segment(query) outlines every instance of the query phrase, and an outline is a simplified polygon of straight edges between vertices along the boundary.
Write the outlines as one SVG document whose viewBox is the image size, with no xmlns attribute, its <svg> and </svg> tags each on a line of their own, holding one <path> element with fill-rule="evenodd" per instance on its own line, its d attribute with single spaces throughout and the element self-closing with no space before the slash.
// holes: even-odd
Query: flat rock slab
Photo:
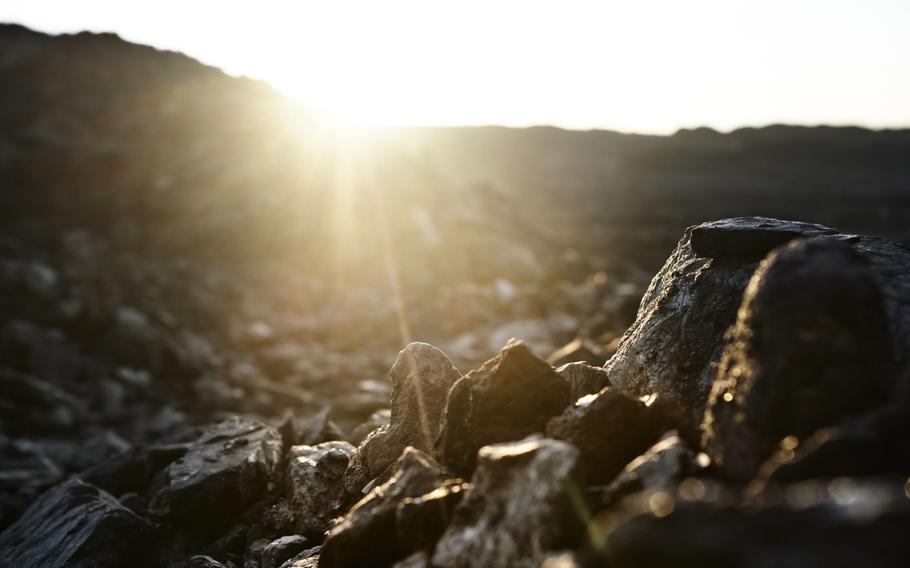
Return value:
<svg viewBox="0 0 910 568">
<path fill-rule="evenodd" d="M 533 433 L 542 432 L 549 418 L 562 412 L 571 400 L 571 386 L 550 365 L 537 357 L 522 343 L 511 341 L 496 357 L 486 362 L 480 369 L 472 371 L 459 380 L 450 391 L 437 451 L 441 461 L 459 475 L 467 477 L 473 472 L 479 449 L 485 445 L 519 440 Z"/>
<path fill-rule="evenodd" d="M 262 496 L 281 458 L 283 438 L 275 428 L 246 418 L 233 417 L 207 428 L 191 446 L 185 455 L 169 465 L 163 472 L 162 485 L 153 496 L 149 509 L 152 514 L 172 524 L 188 524 L 207 519 L 222 522 L 241 512 Z"/>
<path fill-rule="evenodd" d="M 74 478 L 48 491 L 32 504 L 22 517 L 0 534 L 0 565 L 5 567 L 28 568 L 116 568 L 124 566 L 149 566 L 154 552 L 154 533 L 149 523 L 121 505 L 114 497 L 93 486 Z"/>
</svg>

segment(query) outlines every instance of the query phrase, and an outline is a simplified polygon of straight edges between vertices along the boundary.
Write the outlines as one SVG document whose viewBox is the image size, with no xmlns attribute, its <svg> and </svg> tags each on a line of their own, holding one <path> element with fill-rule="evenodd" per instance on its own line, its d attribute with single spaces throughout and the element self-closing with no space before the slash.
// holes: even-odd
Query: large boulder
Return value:
<svg viewBox="0 0 910 568">
<path fill-rule="evenodd" d="M 219 523 L 227 522 L 262 496 L 281 458 L 282 438 L 275 428 L 244 418 L 236 416 L 206 428 L 184 456 L 171 463 L 163 472 L 148 508 L 153 515 L 171 524 L 188 526 L 202 519 Z"/>
<path fill-rule="evenodd" d="M 432 557 L 432 567 L 447 568 L 480 566 L 504 568 L 540 566 L 548 551 L 573 545 L 583 534 L 583 522 L 573 504 L 573 498 L 581 494 L 576 478 L 579 453 L 570 445 L 560 441 L 530 437 L 522 441 L 486 446 L 480 450 L 478 464 L 467 493 L 455 512 L 453 520 L 437 544 Z"/>
<path fill-rule="evenodd" d="M 311 446 L 303 445 L 292 447 L 289 452 L 287 470 L 287 483 L 290 500 L 290 510 L 294 519 L 295 528 L 303 534 L 322 535 L 330 521 L 340 513 L 347 502 L 342 478 L 354 449 L 350 442 L 334 441 Z"/>
<path fill-rule="evenodd" d="M 426 343 L 411 343 L 401 351 L 389 373 L 392 380 L 391 415 L 389 424 L 374 431 L 360 444 L 345 475 L 345 485 L 349 493 L 356 495 L 368 481 L 380 475 L 397 459 L 405 447 L 410 446 L 430 453 L 440 429 L 448 393 L 453 384 L 461 378 L 461 374 L 448 357 L 438 349 Z"/>
<path fill-rule="evenodd" d="M 761 259 L 773 249 L 798 238 L 815 238 L 846 241 L 869 262 L 871 273 L 882 291 L 896 361 L 906 368 L 910 335 L 910 251 L 901 245 L 878 238 L 843 235 L 833 229 L 819 225 L 757 217 L 743 217 L 709 222 L 689 228 L 644 295 L 635 321 L 623 337 L 615 354 L 605 365 L 611 384 L 637 397 L 657 393 L 675 399 L 681 407 L 689 410 L 695 424 L 700 423 L 724 348 L 723 336 L 736 319 L 743 293 Z"/>
<path fill-rule="evenodd" d="M 437 449 L 441 461 L 459 475 L 468 476 L 473 472 L 479 449 L 485 445 L 518 440 L 530 434 L 543 431 L 548 419 L 561 412 L 571 402 L 571 388 L 568 382 L 556 373 L 551 366 L 531 353 L 521 342 L 510 341 L 499 355 L 485 363 L 480 369 L 472 371 L 455 383 L 449 394 Z"/>
<path fill-rule="evenodd" d="M 615 388 L 606 387 L 597 393 L 582 397 L 560 415 L 550 420 L 546 428 L 546 434 L 550 437 L 566 441 L 579 449 L 586 480 L 593 483 L 607 483 L 632 460 L 650 447 L 668 427 L 667 418 L 660 405 L 649 404 L 630 397 Z"/>
<path fill-rule="evenodd" d="M 406 499 L 419 497 L 440 488 L 449 477 L 439 465 L 429 456 L 417 449 L 408 446 L 394 465 L 392 475 L 388 481 L 374 488 L 328 531 L 325 542 L 320 553 L 319 566 L 327 567 L 387 566 L 413 552 L 413 543 L 401 541 L 397 538 L 397 510 Z"/>
<path fill-rule="evenodd" d="M 0 565 L 7 567 L 28 568 L 115 568 L 123 566 L 152 566 L 155 544 L 153 531 L 149 523 L 121 505 L 114 497 L 95 487 L 73 478 L 43 494 L 13 525 L 0 534 Z"/>
<path fill-rule="evenodd" d="M 722 358 L 705 417 L 704 446 L 715 463 L 731 476 L 749 478 L 785 436 L 805 437 L 819 428 L 884 403 L 894 387 L 894 361 L 888 320 L 879 287 L 865 258 L 846 242 L 830 239 L 813 239 L 794 242 L 768 255 L 751 279 Z"/>
</svg>

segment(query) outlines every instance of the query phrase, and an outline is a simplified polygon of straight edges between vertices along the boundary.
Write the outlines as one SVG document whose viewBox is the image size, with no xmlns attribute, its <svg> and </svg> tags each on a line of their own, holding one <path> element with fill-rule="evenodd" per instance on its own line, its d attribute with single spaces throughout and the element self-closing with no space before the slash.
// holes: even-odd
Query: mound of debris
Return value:
<svg viewBox="0 0 910 568">
<path fill-rule="evenodd" d="M 416 567 L 560 567 L 853 565 L 905 567 L 910 550 L 904 536 L 910 528 L 910 458 L 905 439 L 910 417 L 910 249 L 875 237 L 847 235 L 823 226 L 761 218 L 735 218 L 690 227 L 645 294 L 635 320 L 603 368 L 556 358 L 548 362 L 515 340 L 474 371 L 463 374 L 444 352 L 426 343 L 408 344 L 391 367 L 390 411 L 365 418 L 356 439 L 343 439 L 324 413 L 305 418 L 292 413 L 273 425 L 251 414 L 227 416 L 204 427 L 188 426 L 111 456 L 92 454 L 96 462 L 75 475 L 54 469 L 39 449 L 7 438 L 4 484 L 42 494 L 0 534 L 0 558 L 9 566 L 137 566 L 251 568 L 379 566 Z M 10 371 L 1 377 L 18 402 L 14 411 L 34 424 L 76 424 L 88 410 L 54 384 Z"/>
</svg>

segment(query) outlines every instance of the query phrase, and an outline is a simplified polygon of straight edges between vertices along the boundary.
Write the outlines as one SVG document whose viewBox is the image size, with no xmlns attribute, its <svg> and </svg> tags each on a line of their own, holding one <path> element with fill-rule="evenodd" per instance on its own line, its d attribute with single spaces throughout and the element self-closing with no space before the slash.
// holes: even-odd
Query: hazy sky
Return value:
<svg viewBox="0 0 910 568">
<path fill-rule="evenodd" d="M 854 124 L 876 127 L 910 126 L 910 0 L 778 0 L 556 1 L 461 0 L 452 2 L 379 0 L 249 1 L 158 0 L 154 2 L 5 0 L 0 5 L 0 21 L 17 22 L 47 32 L 114 31 L 128 40 L 181 51 L 230 72 L 262 79 L 314 106 L 347 117 L 383 124 L 552 124 L 573 128 L 611 128 L 629 131 L 667 133 L 686 126 L 707 125 L 723 130 L 772 122 Z"/>
</svg>

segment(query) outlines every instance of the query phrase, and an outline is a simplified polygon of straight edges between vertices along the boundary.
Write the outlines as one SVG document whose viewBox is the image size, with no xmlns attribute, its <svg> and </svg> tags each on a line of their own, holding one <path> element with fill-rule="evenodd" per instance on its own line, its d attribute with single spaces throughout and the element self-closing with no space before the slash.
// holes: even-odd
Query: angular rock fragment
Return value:
<svg viewBox="0 0 910 568">
<path fill-rule="evenodd" d="M 304 537 L 297 535 L 292 535 L 279 538 L 265 546 L 261 552 L 261 557 L 260 568 L 278 568 L 290 559 L 308 548 L 309 541 Z"/>
<path fill-rule="evenodd" d="M 671 491 L 675 489 L 678 482 L 698 469 L 693 451 L 673 432 L 666 436 L 644 453 L 627 464 L 624 468 L 608 486 L 597 488 L 593 491 L 593 500 L 598 508 L 605 508 L 625 497 L 642 490 L 659 491 Z"/>
<path fill-rule="evenodd" d="M 171 523 L 185 525 L 205 519 L 221 522 L 226 522 L 257 500 L 263 493 L 281 457 L 282 439 L 277 430 L 264 424 L 240 417 L 234 417 L 208 427 L 193 444 L 185 455 L 172 463 L 162 473 L 161 485 L 150 501 L 150 513 Z"/>
<path fill-rule="evenodd" d="M 662 413 L 656 412 L 642 401 L 631 398 L 614 388 L 607 387 L 595 394 L 582 397 L 562 414 L 549 421 L 545 431 L 549 437 L 569 442 L 580 450 L 582 466 L 587 481 L 591 483 L 607 483 L 632 460 L 650 447 L 669 426 L 665 421 Z"/>
<path fill-rule="evenodd" d="M 472 371 L 459 380 L 450 391 L 437 449 L 441 461 L 459 475 L 467 476 L 473 471 L 479 449 L 485 445 L 517 440 L 536 432 L 542 432 L 549 418 L 561 412 L 571 401 L 570 385 L 544 361 L 536 357 L 520 342 L 511 341 L 498 356 L 486 362 L 480 369 Z"/>
<path fill-rule="evenodd" d="M 396 537 L 396 510 L 405 499 L 424 495 L 443 485 L 448 477 L 438 464 L 430 457 L 419 450 L 408 446 L 394 465 L 394 472 L 388 481 L 372 490 L 362 499 L 328 532 L 320 554 L 319 566 L 326 567 L 386 566 L 414 551 L 409 543 L 399 541 Z"/>
<path fill-rule="evenodd" d="M 576 362 L 563 365 L 555 370 L 557 373 L 569 382 L 571 390 L 571 400 L 575 401 L 579 398 L 586 395 L 595 393 L 605 387 L 610 385 L 608 372 L 602 367 L 590 365 L 584 362 Z"/>
<path fill-rule="evenodd" d="M 290 493 L 290 509 L 294 519 L 295 528 L 303 534 L 322 534 L 328 525 L 329 521 L 338 515 L 346 504 L 346 495 L 343 484 L 343 476 L 354 450 L 353 446 L 347 442 L 336 441 L 323 443 L 315 446 L 295 446 L 290 449 L 288 457 L 287 476 L 288 489 Z"/>
<path fill-rule="evenodd" d="M 82 481 L 74 479 L 57 486 L 46 493 L 33 503 L 20 519 L 0 534 L 0 562 L 4 566 L 14 566 L 20 568 L 117 568 L 123 566 L 147 566 L 152 564 L 155 543 L 152 528 L 148 522 L 122 506 L 110 495 Z"/>
<path fill-rule="evenodd" d="M 431 452 L 439 430 L 448 392 L 452 385 L 461 378 L 461 374 L 446 355 L 434 347 L 424 343 L 412 343 L 400 352 L 390 372 L 393 384 L 392 390 L 390 423 L 372 432 L 359 446 L 345 475 L 345 485 L 349 493 L 356 495 L 370 479 L 377 477 L 397 459 L 405 447 L 412 446 L 426 452 Z"/>
<path fill-rule="evenodd" d="M 417 497 L 404 499 L 398 506 L 396 512 L 396 531 L 399 542 L 404 542 L 416 549 L 431 550 L 452 519 L 455 508 L 461 501 L 469 485 L 458 478 L 447 480 L 439 487 L 428 493 Z"/>
<path fill-rule="evenodd" d="M 720 358 L 723 348 L 723 334 L 734 322 L 743 292 L 761 257 L 774 247 L 801 236 L 835 232 L 819 225 L 754 217 L 743 217 L 702 224 L 688 229 L 672 254 L 652 281 L 641 302 L 636 320 L 624 335 L 615 354 L 605 365 L 612 384 L 633 396 L 645 396 L 654 393 L 673 399 L 684 409 L 689 409 L 694 423 L 699 424 L 715 373 L 714 365 Z"/>
<path fill-rule="evenodd" d="M 432 566 L 442 568 L 482 566 L 507 568 L 540 566 L 548 551 L 572 545 L 575 539 L 583 537 L 582 516 L 573 507 L 573 491 L 580 491 L 574 480 L 579 457 L 578 450 L 561 441 L 530 437 L 522 441 L 486 446 L 480 450 L 477 467 L 470 486 L 451 523 L 437 544 L 432 557 Z"/>
<path fill-rule="evenodd" d="M 879 288 L 865 259 L 844 242 L 815 239 L 795 242 L 771 254 L 757 270 L 748 287 L 722 359 L 705 418 L 705 447 L 714 462 L 732 477 L 749 478 L 782 438 L 807 436 L 819 428 L 883 403 L 894 386 L 894 369 L 889 324 Z"/>
</svg>

